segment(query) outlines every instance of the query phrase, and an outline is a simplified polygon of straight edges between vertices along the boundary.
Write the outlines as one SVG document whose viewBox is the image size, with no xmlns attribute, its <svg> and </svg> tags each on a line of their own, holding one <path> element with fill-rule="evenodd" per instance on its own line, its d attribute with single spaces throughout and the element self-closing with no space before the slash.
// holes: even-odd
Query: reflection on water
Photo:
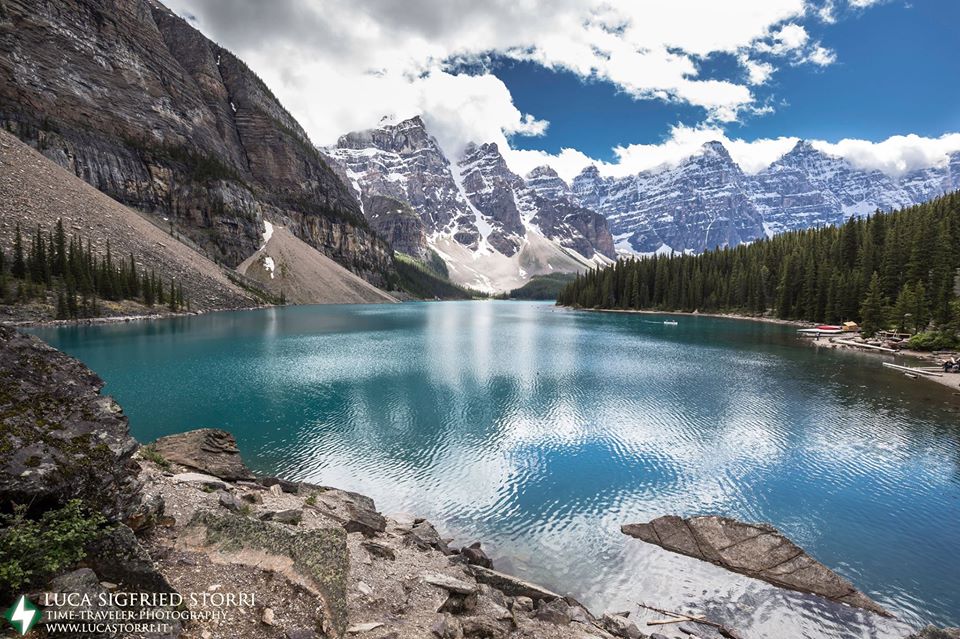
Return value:
<svg viewBox="0 0 960 639">
<path fill-rule="evenodd" d="M 647 316 L 569 312 L 539 303 L 470 302 L 380 306 L 298 307 L 125 325 L 44 329 L 39 334 L 92 365 L 130 415 L 132 430 L 142 440 L 204 425 L 234 431 L 246 456 L 258 469 L 368 493 L 383 511 L 409 511 L 428 517 L 462 543 L 481 538 L 499 566 L 573 594 L 597 610 L 630 608 L 637 600 L 667 607 L 694 605 L 744 630 L 747 637 L 901 637 L 907 627 L 927 622 L 960 624 L 960 471 L 960 429 L 956 402 L 950 391 L 884 371 L 873 357 L 798 347 L 788 327 L 701 317 L 682 317 L 674 327 Z M 769 521 L 901 618 L 894 622 L 771 587 L 625 537 L 618 526 L 667 514 L 721 513 L 752 521 Z"/>
</svg>

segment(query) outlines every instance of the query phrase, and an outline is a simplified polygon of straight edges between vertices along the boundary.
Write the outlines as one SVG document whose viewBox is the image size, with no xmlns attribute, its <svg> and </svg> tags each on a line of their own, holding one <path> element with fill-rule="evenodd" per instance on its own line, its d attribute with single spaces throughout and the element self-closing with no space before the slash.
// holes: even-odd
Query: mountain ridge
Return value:
<svg viewBox="0 0 960 639">
<path fill-rule="evenodd" d="M 951 154 L 945 166 L 926 167 L 894 179 L 880 171 L 859 169 L 846 159 L 817 150 L 809 141 L 799 140 L 792 149 L 765 168 L 751 175 L 743 172 L 720 141 L 711 141 L 675 166 L 666 165 L 620 178 L 602 176 L 595 165 L 586 166 L 574 179 L 570 189 L 577 201 L 606 215 L 620 252 L 631 254 L 686 252 L 698 253 L 715 248 L 751 242 L 784 231 L 844 223 L 848 218 L 868 216 L 877 210 L 890 211 L 926 201 L 960 187 L 960 153 Z"/>
<path fill-rule="evenodd" d="M 369 227 L 352 192 L 311 143 L 304 130 L 245 63 L 154 0 L 64 0 L 55 4 L 5 0 L 0 22 L 0 125 L 115 200 L 161 219 L 189 237 L 212 260 L 235 267 L 258 249 L 266 220 L 281 224 L 307 243 L 373 283 L 382 285 L 392 267 L 392 250 Z"/>
<path fill-rule="evenodd" d="M 363 209 L 369 220 L 375 199 L 385 197 L 409 205 L 420 217 L 422 228 L 406 219 L 403 229 L 391 219 L 389 229 L 393 241 L 439 254 L 447 264 L 454 283 L 487 292 L 500 292 L 519 287 L 532 276 L 554 272 L 576 272 L 610 262 L 616 255 L 606 221 L 601 215 L 577 204 L 568 194 L 544 188 L 540 183 L 547 173 L 533 175 L 537 189 L 510 169 L 495 143 L 469 144 L 455 161 L 450 161 L 419 115 L 397 123 L 383 122 L 376 128 L 344 134 L 335 145 L 321 150 L 337 162 L 358 195 Z"/>
</svg>

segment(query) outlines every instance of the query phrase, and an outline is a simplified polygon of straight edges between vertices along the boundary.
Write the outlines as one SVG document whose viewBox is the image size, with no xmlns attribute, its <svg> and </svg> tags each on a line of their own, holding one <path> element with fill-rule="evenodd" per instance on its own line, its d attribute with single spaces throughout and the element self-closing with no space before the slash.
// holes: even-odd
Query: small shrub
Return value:
<svg viewBox="0 0 960 639">
<path fill-rule="evenodd" d="M 37 519 L 28 517 L 25 506 L 17 506 L 12 514 L 0 514 L 0 591 L 16 592 L 28 587 L 39 585 L 55 574 L 75 564 L 85 557 L 85 547 L 99 535 L 106 521 L 105 517 L 99 513 L 88 513 L 80 500 L 72 500 L 61 508 L 46 511 Z"/>
<path fill-rule="evenodd" d="M 171 466 L 170 462 L 163 457 L 155 448 L 153 445 L 147 445 L 140 448 L 140 457 L 146 460 L 152 462 L 164 470 L 169 470 Z"/>
<path fill-rule="evenodd" d="M 952 335 L 948 333 L 933 331 L 919 333 L 913 336 L 908 340 L 908 344 L 911 349 L 924 351 L 945 350 L 960 348 L 960 341 L 956 335 Z"/>
<path fill-rule="evenodd" d="M 311 495 L 306 498 L 305 503 L 307 505 L 311 506 L 315 506 L 316 504 L 316 495 Z"/>
</svg>

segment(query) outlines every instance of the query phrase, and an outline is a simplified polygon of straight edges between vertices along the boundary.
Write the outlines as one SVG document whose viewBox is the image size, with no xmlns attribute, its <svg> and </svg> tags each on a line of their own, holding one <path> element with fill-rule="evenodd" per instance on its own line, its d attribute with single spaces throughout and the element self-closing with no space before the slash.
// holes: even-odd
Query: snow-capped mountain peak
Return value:
<svg viewBox="0 0 960 639">
<path fill-rule="evenodd" d="M 604 178 L 595 166 L 586 167 L 572 184 L 572 193 L 579 203 L 604 213 L 622 251 L 645 254 L 670 250 L 696 252 L 753 241 L 777 232 L 841 223 L 850 217 L 868 215 L 877 210 L 890 210 L 922 202 L 960 187 L 960 153 L 954 154 L 946 165 L 914 171 L 896 180 L 878 170 L 858 169 L 845 159 L 825 153 L 802 139 L 788 153 L 754 176 L 745 175 L 720 141 L 706 142 L 695 154 L 678 164 L 621 178 Z"/>
<path fill-rule="evenodd" d="M 549 199 L 570 201 L 572 197 L 572 193 L 569 186 L 558 174 L 553 168 L 547 165 L 543 165 L 535 168 L 528 173 L 525 177 L 526 185 L 540 196 Z"/>
<path fill-rule="evenodd" d="M 451 163 L 419 117 L 396 123 L 382 123 L 377 128 L 343 135 L 335 147 L 325 150 L 341 168 L 366 206 L 374 196 L 391 198 L 409 205 L 422 218 L 423 243 L 399 236 L 400 230 L 417 231 L 409 219 L 395 220 L 380 207 L 375 223 L 403 246 L 424 247 L 420 258 L 427 258 L 426 251 L 433 250 L 445 260 L 453 280 L 483 290 L 509 290 L 539 273 L 579 271 L 614 258 L 613 242 L 604 217 L 573 202 L 569 188 L 548 166 L 534 172 L 532 185 L 511 171 L 495 143 L 469 144 L 456 163 Z"/>
</svg>

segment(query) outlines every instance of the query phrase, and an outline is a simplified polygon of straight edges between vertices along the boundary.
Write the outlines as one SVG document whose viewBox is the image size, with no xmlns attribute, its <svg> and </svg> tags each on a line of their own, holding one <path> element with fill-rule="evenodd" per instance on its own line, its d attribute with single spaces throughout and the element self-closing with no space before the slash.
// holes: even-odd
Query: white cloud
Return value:
<svg viewBox="0 0 960 639">
<path fill-rule="evenodd" d="M 827 153 L 844 157 L 858 168 L 870 170 L 879 170 L 889 175 L 897 177 L 914 170 L 934 166 L 940 166 L 947 161 L 947 154 L 960 151 L 960 133 L 950 133 L 937 138 L 920 137 L 914 134 L 893 136 L 880 142 L 855 139 L 845 139 L 835 143 L 816 141 L 812 142 L 814 147 Z"/>
<path fill-rule="evenodd" d="M 620 177 L 663 167 L 675 166 L 701 151 L 704 143 L 719 140 L 745 173 L 752 174 L 764 169 L 791 149 L 799 139 L 795 137 L 766 138 L 749 141 L 729 136 L 721 129 L 714 127 L 688 127 L 680 125 L 672 128 L 669 137 L 659 144 L 635 144 L 615 148 L 616 162 L 597 161 L 574 149 L 565 149 L 559 154 L 553 155 L 538 151 L 507 151 L 506 160 L 514 171 L 523 174 L 536 166 L 547 164 L 553 166 L 560 176 L 569 182 L 586 166 L 596 165 L 602 175 Z M 950 153 L 960 151 L 960 132 L 935 138 L 922 137 L 917 135 L 893 136 L 880 142 L 852 139 L 845 139 L 835 143 L 816 140 L 810 141 L 814 147 L 828 154 L 846 158 L 856 167 L 867 170 L 879 170 L 893 177 L 898 177 L 913 170 L 944 165 Z"/>
<path fill-rule="evenodd" d="M 754 173 L 766 167 L 792 148 L 797 143 L 797 138 L 789 137 L 751 141 L 728 137 L 721 128 L 713 127 L 691 127 L 679 125 L 672 128 L 669 137 L 659 144 L 633 144 L 614 148 L 617 162 L 606 162 L 594 160 L 576 150 L 566 149 L 556 155 L 535 151 L 509 151 L 505 158 L 514 171 L 523 174 L 536 166 L 550 164 L 562 178 L 569 181 L 588 165 L 593 164 L 597 166 L 602 175 L 620 177 L 658 168 L 675 166 L 701 151 L 703 144 L 712 141 L 719 141 L 724 144 L 733 159 L 746 173 Z"/>
<path fill-rule="evenodd" d="M 740 64 L 748 72 L 748 82 L 752 85 L 761 85 L 766 83 L 772 75 L 775 69 L 773 65 L 767 62 L 759 61 L 752 59 L 747 53 L 742 53 L 737 57 Z"/>
<path fill-rule="evenodd" d="M 719 3 L 714 0 L 673 0 L 669 3 L 640 3 L 629 0 L 412 0 L 402 3 L 378 0 L 170 0 L 168 4 L 182 15 L 194 16 L 194 25 L 241 56 L 263 78 L 318 144 L 330 144 L 343 132 L 375 125 L 385 113 L 413 113 L 419 109 L 456 146 L 467 142 L 466 135 L 483 134 L 498 126 L 503 133 L 542 134 L 546 125 L 533 114 L 519 114 L 503 84 L 481 73 L 476 80 L 441 67 L 451 59 L 480 64 L 490 54 L 535 62 L 548 68 L 567 70 L 584 78 L 609 82 L 629 95 L 703 107 L 707 121 L 730 123 L 745 113 L 759 113 L 751 87 L 765 83 L 774 71 L 774 63 L 758 58 L 768 49 L 801 52 L 809 36 L 795 22 L 807 14 L 806 0 L 773 0 Z M 701 76 L 695 61 L 718 51 L 733 54 L 743 61 L 747 80 L 740 82 Z M 485 108 L 469 109 L 468 98 Z"/>
<path fill-rule="evenodd" d="M 826 23 L 834 22 L 836 0 L 771 0 L 755 1 L 677 0 L 655 3 L 628 0 L 434 0 L 272 0 L 166 0 L 177 13 L 193 16 L 193 24 L 244 59 L 267 83 L 318 144 L 331 144 L 345 132 L 375 126 L 385 114 L 403 118 L 420 113 L 447 153 L 454 158 L 468 141 L 496 141 L 515 170 L 521 173 L 548 162 L 567 180 L 593 162 L 607 175 L 622 175 L 682 161 L 708 140 L 720 140 L 746 172 L 758 171 L 788 150 L 797 140 L 787 137 L 749 141 L 728 137 L 720 127 L 748 113 L 756 115 L 772 112 L 771 102 L 759 102 L 752 91 L 769 81 L 781 63 L 824 66 L 834 63 L 837 55 L 812 38 L 800 22 L 811 17 Z M 661 144 L 630 144 L 614 149 L 617 162 L 596 162 L 577 149 L 564 149 L 558 154 L 510 149 L 510 135 L 544 135 L 550 123 L 517 108 L 505 83 L 482 69 L 490 54 L 531 61 L 551 69 L 565 69 L 585 79 L 609 82 L 630 96 L 701 106 L 705 111 L 704 124 L 696 127 L 676 126 Z M 946 149 L 960 146 L 955 135 L 934 140 L 901 135 L 877 144 L 855 140 L 820 145 L 866 168 L 878 168 L 893 174 L 939 161 Z M 733 55 L 745 73 L 742 81 L 721 80 L 700 74 L 697 61 L 716 52 Z M 885 0 L 845 0 L 849 6 L 859 10 Z M 452 59 L 474 67 L 472 75 L 444 65 Z"/>
<path fill-rule="evenodd" d="M 822 67 L 832 65 L 836 60 L 836 56 L 835 52 L 817 43 L 811 49 L 807 55 L 803 58 L 803 60 Z"/>
</svg>

